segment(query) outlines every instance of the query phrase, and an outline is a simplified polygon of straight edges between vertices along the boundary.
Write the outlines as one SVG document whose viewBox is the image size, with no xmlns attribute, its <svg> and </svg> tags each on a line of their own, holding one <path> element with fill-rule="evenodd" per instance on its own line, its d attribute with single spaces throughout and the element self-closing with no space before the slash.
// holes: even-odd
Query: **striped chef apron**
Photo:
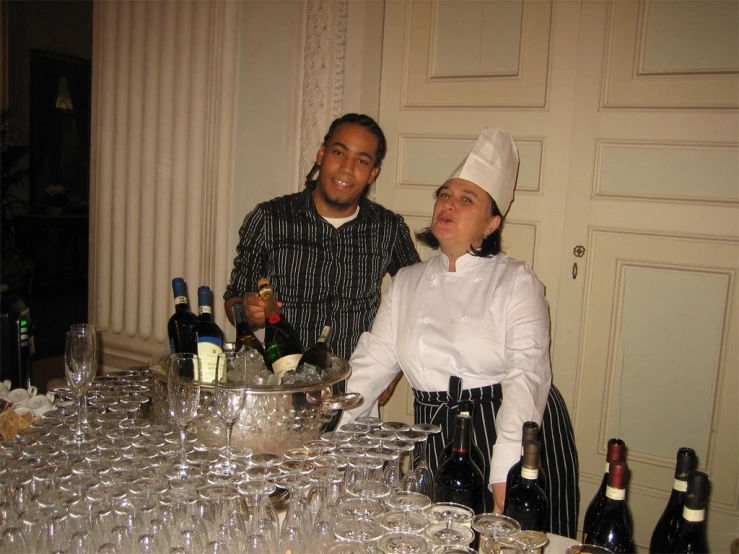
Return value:
<svg viewBox="0 0 739 554">
<path fill-rule="evenodd" d="M 427 462 L 433 474 L 437 471 L 442 450 L 453 440 L 454 418 L 459 412 L 459 402 L 465 400 L 472 401 L 475 407 L 473 416 L 473 441 L 483 453 L 484 467 L 480 468 L 487 484 L 489 479 L 490 461 L 496 439 L 495 418 L 503 400 L 502 389 L 499 384 L 471 389 L 462 389 L 462 380 L 456 376 L 450 376 L 448 391 L 426 391 L 414 390 L 414 415 L 416 423 L 428 423 L 438 425 L 442 428 L 442 432 L 429 436 L 427 450 Z M 572 538 L 576 537 L 577 516 L 579 504 L 578 471 L 578 461 L 572 426 L 564 400 L 556 387 L 552 384 L 548 397 L 539 436 L 542 447 L 541 464 L 548 477 L 549 518 L 550 522 L 548 532 Z M 485 511 L 493 510 L 492 495 L 488 490 L 484 500 Z"/>
</svg>

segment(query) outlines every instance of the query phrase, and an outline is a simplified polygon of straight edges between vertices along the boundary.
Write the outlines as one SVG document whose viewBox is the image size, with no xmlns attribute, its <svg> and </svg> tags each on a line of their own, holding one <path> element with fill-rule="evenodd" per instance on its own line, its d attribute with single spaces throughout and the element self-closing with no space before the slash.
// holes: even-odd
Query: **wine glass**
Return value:
<svg viewBox="0 0 739 554">
<path fill-rule="evenodd" d="M 245 394 L 247 381 L 245 364 L 246 358 L 242 352 L 224 352 L 218 354 L 217 360 L 214 399 L 215 411 L 226 428 L 226 443 L 225 460 L 214 464 L 212 471 L 218 475 L 229 476 L 234 474 L 237 466 L 232 460 L 231 451 L 231 441 L 233 426 L 240 416 L 245 402 Z"/>
<path fill-rule="evenodd" d="M 421 423 L 412 426 L 413 431 L 426 433 L 428 436 L 419 442 L 420 450 L 419 461 L 415 468 L 419 490 L 417 491 L 428 496 L 432 496 L 433 490 L 433 475 L 428 465 L 427 452 L 427 440 L 429 435 L 441 432 L 441 427 L 437 425 Z"/>
<path fill-rule="evenodd" d="M 92 437 L 84 432 L 83 401 L 95 374 L 97 366 L 97 341 L 95 328 L 91 326 L 86 326 L 67 332 L 65 350 L 65 370 L 68 385 L 75 395 L 77 407 L 77 424 L 74 436 L 74 441 L 81 444 Z"/>
<path fill-rule="evenodd" d="M 181 460 L 175 467 L 179 475 L 184 476 L 189 473 L 189 467 L 186 460 L 185 443 L 185 430 L 188 424 L 195 418 L 200 403 L 201 377 L 201 367 L 200 360 L 197 355 L 189 353 L 179 353 L 170 355 L 168 363 L 168 403 L 170 414 L 180 431 Z"/>
<path fill-rule="evenodd" d="M 410 492 L 418 492 L 424 494 L 420 489 L 423 484 L 419 478 L 419 474 L 415 468 L 415 445 L 422 441 L 425 442 L 428 436 L 428 433 L 408 429 L 397 432 L 397 437 L 402 440 L 411 442 L 414 445 L 410 452 L 409 459 L 409 465 L 407 473 L 403 477 L 401 484 L 401 489 Z"/>
<path fill-rule="evenodd" d="M 97 373 L 98 357 L 98 331 L 94 325 L 87 323 L 71 324 L 69 331 L 80 331 L 84 333 L 89 333 L 92 341 L 94 345 L 95 359 L 92 365 L 92 375 L 90 379 L 90 383 L 93 382 Z M 87 395 L 86 393 L 82 400 L 82 422 L 84 430 L 89 430 L 88 415 L 88 408 Z"/>
<path fill-rule="evenodd" d="M 515 520 L 507 516 L 500 514 L 487 513 L 477 515 L 472 519 L 471 527 L 480 534 L 480 549 L 487 541 L 492 541 L 500 537 L 507 537 L 512 535 L 521 531 L 521 525 Z"/>
</svg>

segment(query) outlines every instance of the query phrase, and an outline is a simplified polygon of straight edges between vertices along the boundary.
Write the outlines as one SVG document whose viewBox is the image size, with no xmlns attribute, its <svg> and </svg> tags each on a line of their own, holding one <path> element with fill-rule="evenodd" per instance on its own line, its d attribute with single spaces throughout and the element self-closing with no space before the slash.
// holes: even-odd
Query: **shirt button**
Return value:
<svg viewBox="0 0 739 554">
<path fill-rule="evenodd" d="M 425 325 L 426 324 L 429 322 L 430 318 L 428 317 L 423 317 L 422 321 Z"/>
<path fill-rule="evenodd" d="M 460 319 L 460 321 L 464 323 L 468 321 L 468 317 L 466 316 L 462 316 Z"/>
<path fill-rule="evenodd" d="M 432 285 L 433 284 L 436 284 L 438 281 L 438 277 L 434 276 L 431 280 Z"/>
<path fill-rule="evenodd" d="M 476 277 L 475 280 L 475 282 L 479 282 L 483 279 L 480 277 Z"/>
</svg>

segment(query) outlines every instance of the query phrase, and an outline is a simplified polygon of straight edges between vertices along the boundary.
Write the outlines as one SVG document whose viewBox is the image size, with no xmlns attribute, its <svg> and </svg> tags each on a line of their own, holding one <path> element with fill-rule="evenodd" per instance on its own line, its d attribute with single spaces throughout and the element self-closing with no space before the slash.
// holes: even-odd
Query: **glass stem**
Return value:
<svg viewBox="0 0 739 554">
<path fill-rule="evenodd" d="M 233 424 L 226 426 L 226 460 L 229 467 L 231 463 L 231 438 L 232 434 Z"/>
<path fill-rule="evenodd" d="M 88 417 L 88 409 L 87 398 L 86 394 L 82 394 L 82 424 L 86 430 L 89 426 Z"/>
<path fill-rule="evenodd" d="M 420 442 L 420 464 L 427 464 L 427 457 L 426 459 L 427 451 L 427 440 L 425 439 L 421 441 Z"/>
<path fill-rule="evenodd" d="M 82 426 L 83 422 L 82 403 L 82 395 L 78 395 L 76 399 L 77 403 L 77 423 L 76 434 L 79 439 L 83 434 Z"/>
<path fill-rule="evenodd" d="M 186 435 L 185 433 L 185 429 L 181 427 L 180 429 L 181 447 L 181 467 L 185 467 L 186 465 L 185 437 Z"/>
<path fill-rule="evenodd" d="M 409 468 L 408 473 L 410 474 L 414 473 L 415 469 L 415 446 L 414 449 L 409 452 Z"/>
</svg>

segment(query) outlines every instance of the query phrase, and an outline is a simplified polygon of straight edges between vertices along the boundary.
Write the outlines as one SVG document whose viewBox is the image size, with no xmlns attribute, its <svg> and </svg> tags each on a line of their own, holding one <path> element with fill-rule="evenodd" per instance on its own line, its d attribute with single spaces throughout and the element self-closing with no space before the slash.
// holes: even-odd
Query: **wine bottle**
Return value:
<svg viewBox="0 0 739 554">
<path fill-rule="evenodd" d="M 682 554 L 687 553 L 700 553 L 705 554 L 709 552 L 706 539 L 705 512 L 709 492 L 710 484 L 708 477 L 705 473 L 698 471 L 693 471 L 688 478 L 684 502 L 680 532 L 671 547 L 671 552 Z"/>
<path fill-rule="evenodd" d="M 546 531 L 548 523 L 548 505 L 547 496 L 538 483 L 541 444 L 536 440 L 526 442 L 523 447 L 524 451 L 520 475 L 517 483 L 510 489 L 506 489 L 505 507 L 504 514 L 518 521 L 521 526 L 522 530 L 541 531 Z"/>
<path fill-rule="evenodd" d="M 189 310 L 188 300 L 186 290 L 186 284 L 183 278 L 177 277 L 172 280 L 172 286 L 174 295 L 175 309 L 174 313 L 170 318 L 168 324 L 168 333 L 171 353 L 197 353 L 197 347 L 193 337 L 193 330 L 194 326 L 197 322 L 197 316 Z"/>
<path fill-rule="evenodd" d="M 265 303 L 265 312 L 266 318 L 264 343 L 266 355 L 266 359 L 271 366 L 273 371 L 277 376 L 282 377 L 287 371 L 296 370 L 303 353 L 302 345 L 299 337 L 295 331 L 282 315 L 274 296 L 274 292 L 269 279 L 263 278 L 258 281 L 258 293 Z"/>
<path fill-rule="evenodd" d="M 484 455 L 473 439 L 470 445 L 470 449 L 472 461 L 481 471 L 483 475 L 483 480 L 486 485 L 489 481 L 489 469 L 487 473 L 483 468 L 487 468 L 484 462 Z M 467 400 L 461 400 L 458 405 L 459 414 L 467 415 L 471 418 L 471 422 L 474 422 L 474 402 Z M 453 441 L 447 444 L 442 450 L 437 461 L 439 469 L 452 454 Z M 483 492 L 485 512 L 492 512 L 494 505 L 492 493 L 486 486 Z M 473 425 L 473 434 L 474 432 L 474 423 L 470 423 Z M 488 469 L 490 464 L 488 463 Z"/>
<path fill-rule="evenodd" d="M 616 554 L 623 553 L 636 553 L 632 535 L 631 514 L 625 499 L 626 491 L 626 483 L 628 468 L 626 462 L 622 460 L 610 462 L 604 503 L 601 511 L 593 524 L 592 531 L 588 536 L 586 544 L 593 544 L 607 548 Z"/>
<path fill-rule="evenodd" d="M 433 494 L 435 502 L 454 502 L 468 507 L 478 514 L 483 513 L 483 496 L 484 484 L 482 472 L 472 460 L 470 449 L 471 441 L 472 421 L 470 415 L 458 414 L 455 418 L 455 426 L 452 451 L 451 455 L 437 470 L 434 480 Z"/>
<path fill-rule="evenodd" d="M 193 333 L 197 346 L 197 352 L 201 366 L 201 382 L 206 383 L 213 383 L 215 379 L 218 354 L 222 352 L 224 339 L 222 330 L 212 319 L 212 296 L 211 289 L 205 285 L 198 288 L 198 299 L 199 303 L 198 320 L 193 329 Z"/>
<path fill-rule="evenodd" d="M 319 375 L 323 373 L 323 371 L 332 367 L 333 359 L 332 354 L 327 345 L 329 336 L 332 330 L 331 326 L 324 326 L 320 336 L 317 340 L 302 356 L 298 364 L 298 369 L 302 368 L 306 363 L 315 367 Z"/>
<path fill-rule="evenodd" d="M 520 460 L 513 465 L 509 470 L 506 481 L 506 491 L 510 490 L 520 481 L 522 464 L 523 462 L 524 448 L 525 442 L 538 441 L 539 426 L 536 422 L 528 421 L 522 425 L 522 437 L 521 456 Z M 541 466 L 538 469 L 538 474 L 537 481 L 541 489 L 547 494 L 548 490 L 547 477 Z"/>
<path fill-rule="evenodd" d="M 672 491 L 664 511 L 653 531 L 650 542 L 649 552 L 654 554 L 674 552 L 673 547 L 674 542 L 680 531 L 685 494 L 687 490 L 687 481 L 689 474 L 697 468 L 697 457 L 695 451 L 690 448 L 683 447 L 678 450 Z"/>
<path fill-rule="evenodd" d="M 243 305 L 240 301 L 233 304 L 234 321 L 236 329 L 235 351 L 240 351 L 246 347 L 256 349 L 266 360 L 266 354 L 263 345 L 255 335 L 248 323 Z"/>
<path fill-rule="evenodd" d="M 588 536 L 605 503 L 605 495 L 607 484 L 609 468 L 609 464 L 613 461 L 624 460 L 625 454 L 625 444 L 621 439 L 613 438 L 608 441 L 604 476 L 599 487 L 587 508 L 584 518 L 583 529 L 583 543 L 587 542 Z"/>
</svg>

